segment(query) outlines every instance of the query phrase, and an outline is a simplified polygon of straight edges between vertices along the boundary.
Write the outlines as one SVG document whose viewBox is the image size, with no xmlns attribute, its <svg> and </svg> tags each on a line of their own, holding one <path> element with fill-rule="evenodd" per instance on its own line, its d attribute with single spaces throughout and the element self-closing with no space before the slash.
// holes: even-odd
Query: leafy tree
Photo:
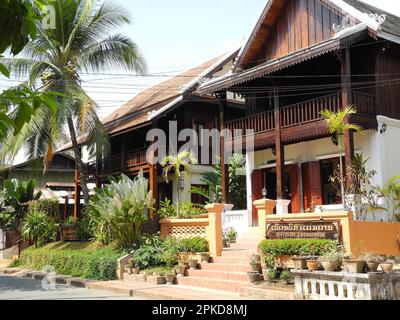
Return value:
<svg viewBox="0 0 400 320">
<path fill-rule="evenodd" d="M 3 63 L 19 76 L 27 77 L 29 86 L 35 87 L 39 84 L 44 92 L 55 92 L 61 94 L 57 98 L 57 110 L 54 114 L 45 109 L 39 109 L 28 124 L 20 132 L 17 137 L 9 137 L 4 144 L 2 158 L 6 155 L 15 155 L 17 151 L 24 147 L 28 150 L 28 158 L 43 157 L 46 169 L 52 159 L 54 152 L 62 143 L 71 142 L 80 174 L 81 185 L 84 199 L 86 204 L 89 197 L 87 185 L 87 174 L 82 160 L 81 145 L 86 141 L 89 147 L 89 151 L 93 153 L 96 145 L 105 145 L 106 137 L 100 120 L 97 114 L 97 105 L 82 88 L 81 72 L 86 72 L 90 73 L 106 69 L 116 69 L 134 70 L 141 74 L 145 71 L 145 63 L 138 50 L 137 45 L 124 35 L 116 33 L 119 28 L 130 22 L 123 8 L 112 3 L 92 0 L 55 0 L 51 2 L 56 11 L 55 29 L 43 28 L 42 23 L 37 23 L 37 37 L 26 46 L 16 58 L 10 59 L 3 59 Z"/>
<path fill-rule="evenodd" d="M 167 183 L 169 182 L 168 179 L 169 174 L 174 173 L 177 179 L 178 180 L 183 175 L 187 175 L 190 171 L 190 167 L 198 162 L 193 153 L 189 150 L 185 150 L 180 152 L 176 155 L 169 155 L 164 157 L 160 163 L 163 168 L 163 174 Z M 179 185 L 177 184 L 178 188 L 177 189 L 177 215 L 179 218 L 180 206 L 179 204 L 180 200 L 180 194 Z"/>
<path fill-rule="evenodd" d="M 350 106 L 336 113 L 328 109 L 322 110 L 321 114 L 325 119 L 327 123 L 328 131 L 332 134 L 334 139 L 337 143 L 339 154 L 340 168 L 339 166 L 340 175 L 341 195 L 343 205 L 345 202 L 345 190 L 344 179 L 342 154 L 343 146 L 343 136 L 346 131 L 352 130 L 357 132 L 361 132 L 362 128 L 355 124 L 348 123 L 347 119 L 352 115 L 357 113 L 356 109 Z"/>
</svg>

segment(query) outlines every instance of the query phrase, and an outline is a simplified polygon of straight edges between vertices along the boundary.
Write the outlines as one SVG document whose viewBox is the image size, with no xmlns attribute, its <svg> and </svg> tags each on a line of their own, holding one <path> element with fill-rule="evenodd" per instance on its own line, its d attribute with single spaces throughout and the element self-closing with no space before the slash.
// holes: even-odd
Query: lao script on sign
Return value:
<svg viewBox="0 0 400 320">
<path fill-rule="evenodd" d="M 311 222 L 279 222 L 267 224 L 266 229 L 266 239 L 276 239 L 299 238 L 305 238 L 324 239 L 339 240 L 340 233 L 339 224 L 338 222 L 332 222 L 315 221 Z"/>
</svg>

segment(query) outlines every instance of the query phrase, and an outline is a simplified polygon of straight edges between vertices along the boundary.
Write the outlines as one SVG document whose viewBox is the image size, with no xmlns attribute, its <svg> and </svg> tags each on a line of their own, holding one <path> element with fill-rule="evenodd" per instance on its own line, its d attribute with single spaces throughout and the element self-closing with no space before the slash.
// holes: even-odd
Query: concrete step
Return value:
<svg viewBox="0 0 400 320">
<path fill-rule="evenodd" d="M 245 252 L 237 251 L 228 251 L 226 252 L 222 252 L 222 257 L 236 257 L 240 258 L 245 257 L 249 258 L 251 255 L 257 253 L 256 251 L 243 251 Z"/>
<path fill-rule="evenodd" d="M 249 264 L 249 257 L 245 256 L 231 256 L 233 257 L 227 256 L 222 256 L 220 257 L 214 257 L 213 259 L 213 263 L 216 264 L 222 263 L 227 264 L 238 264 L 240 265 Z"/>
<path fill-rule="evenodd" d="M 247 281 L 248 279 L 246 272 L 229 272 L 225 271 L 209 270 L 188 270 L 188 276 L 191 277 L 199 277 L 209 279 L 227 280 L 240 281 Z"/>
<path fill-rule="evenodd" d="M 250 285 L 241 288 L 240 292 L 240 296 L 247 298 L 250 298 L 254 300 L 294 300 L 294 289 L 273 288 L 257 287 L 257 285 Z"/>
<path fill-rule="evenodd" d="M 212 279 L 208 279 L 201 277 L 178 277 L 177 280 L 178 285 L 190 286 L 206 288 L 226 291 L 235 292 L 240 292 L 241 288 L 249 285 L 249 281 L 234 281 L 230 280 Z"/>
<path fill-rule="evenodd" d="M 248 263 L 244 264 L 240 264 L 222 263 L 202 263 L 200 266 L 201 270 L 212 270 L 216 271 L 233 272 L 246 272 L 250 270 L 250 267 Z"/>
<path fill-rule="evenodd" d="M 249 244 L 233 243 L 231 245 L 230 243 L 230 248 L 233 249 L 240 249 L 253 250 L 257 250 L 258 244 L 259 243 Z"/>
</svg>

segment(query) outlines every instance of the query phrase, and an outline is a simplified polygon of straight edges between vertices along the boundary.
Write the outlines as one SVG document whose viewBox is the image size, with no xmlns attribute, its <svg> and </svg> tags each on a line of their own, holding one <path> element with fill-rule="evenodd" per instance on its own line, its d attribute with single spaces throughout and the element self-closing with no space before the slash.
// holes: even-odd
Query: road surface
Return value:
<svg viewBox="0 0 400 320">
<path fill-rule="evenodd" d="M 0 275 L 0 300 L 99 300 L 139 300 L 141 298 L 129 297 L 106 291 L 91 289 L 73 287 L 62 285 L 57 285 L 55 290 L 49 291 L 42 288 L 42 284 L 40 280 L 28 279 L 4 275 Z"/>
</svg>

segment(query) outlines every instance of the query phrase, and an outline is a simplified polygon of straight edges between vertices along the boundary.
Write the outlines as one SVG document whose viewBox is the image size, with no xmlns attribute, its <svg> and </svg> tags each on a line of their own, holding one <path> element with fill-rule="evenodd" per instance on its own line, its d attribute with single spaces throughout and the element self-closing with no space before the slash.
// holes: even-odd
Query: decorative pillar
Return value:
<svg viewBox="0 0 400 320">
<path fill-rule="evenodd" d="M 252 180 L 252 175 L 254 168 L 254 152 L 246 152 L 246 183 L 247 203 L 248 225 L 248 226 L 252 226 L 253 224 L 253 201 Z"/>
<path fill-rule="evenodd" d="M 225 112 L 227 100 L 226 92 L 219 95 L 220 109 L 220 152 L 221 174 L 222 203 L 226 204 L 229 203 L 229 167 L 226 163 L 225 150 L 225 138 L 222 133 L 223 133 L 225 120 Z"/>
<path fill-rule="evenodd" d="M 267 199 L 259 199 L 261 200 L 257 200 L 253 203 L 258 213 L 258 224 L 260 240 L 261 240 L 265 239 L 266 231 L 266 219 L 267 215 L 273 214 L 273 211 L 276 205 L 276 201 L 275 200 Z"/>
<path fill-rule="evenodd" d="M 351 70 L 350 47 L 343 50 L 341 58 L 341 72 L 342 94 L 342 101 L 343 109 L 352 105 L 351 80 Z M 348 130 L 344 133 L 343 142 L 344 146 L 345 162 L 345 166 L 344 171 L 347 167 L 347 166 L 351 165 L 354 157 L 354 136 L 353 132 Z M 351 186 L 352 182 L 348 176 L 347 179 L 347 184 Z M 348 123 L 352 120 L 348 118 L 344 121 Z"/>
<path fill-rule="evenodd" d="M 289 212 L 289 206 L 291 202 L 291 200 L 282 199 L 278 199 L 277 201 L 276 199 L 276 213 L 277 215 L 281 215 L 288 214 Z"/>
<path fill-rule="evenodd" d="M 275 138 L 276 160 L 276 166 L 277 188 L 277 199 L 282 199 L 283 192 L 284 176 L 284 168 L 285 164 L 284 155 L 284 147 L 282 142 L 282 138 L 281 117 L 279 103 L 279 93 L 277 88 L 275 86 L 274 91 L 274 107 L 275 129 Z"/>
<path fill-rule="evenodd" d="M 208 217 L 209 223 L 207 232 L 209 245 L 210 256 L 213 257 L 221 256 L 222 254 L 223 245 L 222 222 L 222 215 L 225 208 L 225 204 L 208 204 L 205 208 L 208 212 Z"/>
</svg>

